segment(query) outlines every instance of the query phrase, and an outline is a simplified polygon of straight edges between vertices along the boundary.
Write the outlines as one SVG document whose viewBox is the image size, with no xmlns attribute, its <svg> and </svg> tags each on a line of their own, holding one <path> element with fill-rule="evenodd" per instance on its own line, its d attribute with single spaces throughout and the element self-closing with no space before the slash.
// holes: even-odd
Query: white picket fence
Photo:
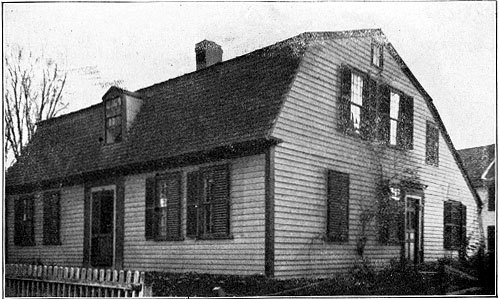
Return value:
<svg viewBox="0 0 499 299">
<path fill-rule="evenodd" d="M 104 269 L 82 268 L 74 267 L 42 266 L 22 264 L 7 264 L 5 268 L 5 276 L 6 280 L 5 292 L 5 296 L 10 297 L 49 297 L 53 296 L 58 297 L 146 297 L 151 296 L 151 287 L 146 286 L 144 282 L 144 272 Z"/>
</svg>

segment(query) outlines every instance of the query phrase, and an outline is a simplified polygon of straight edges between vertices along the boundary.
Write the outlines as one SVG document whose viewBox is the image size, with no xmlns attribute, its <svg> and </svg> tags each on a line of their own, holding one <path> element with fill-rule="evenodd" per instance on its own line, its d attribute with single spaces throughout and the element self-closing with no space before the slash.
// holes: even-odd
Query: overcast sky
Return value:
<svg viewBox="0 0 499 299">
<path fill-rule="evenodd" d="M 496 2 L 481 2 L 331 3 L 320 2 L 280 3 L 203 3 L 199 2 L 137 3 L 21 3 L 3 4 L 4 46 L 18 45 L 37 54 L 52 58 L 64 64 L 69 73 L 64 97 L 70 104 L 66 112 L 70 112 L 98 103 L 111 84 L 116 83 L 131 91 L 181 75 L 195 70 L 194 44 L 204 39 L 214 40 L 224 48 L 224 61 L 307 31 L 333 31 L 369 28 L 381 28 L 423 86 L 431 96 L 457 149 L 494 143 L 496 134 Z"/>
</svg>

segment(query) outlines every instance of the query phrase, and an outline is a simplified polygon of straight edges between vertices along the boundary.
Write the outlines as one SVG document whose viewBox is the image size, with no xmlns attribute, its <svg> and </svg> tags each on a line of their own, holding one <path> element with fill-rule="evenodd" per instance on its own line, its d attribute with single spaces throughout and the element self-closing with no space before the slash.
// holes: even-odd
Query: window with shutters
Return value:
<svg viewBox="0 0 499 299">
<path fill-rule="evenodd" d="M 332 170 L 328 170 L 327 179 L 327 229 L 326 227 L 327 240 L 335 242 L 348 242 L 349 216 L 349 174 L 344 173 Z"/>
<path fill-rule="evenodd" d="M 426 164 L 437 166 L 438 166 L 439 162 L 439 132 L 437 126 L 430 122 L 427 122 L 426 131 Z"/>
<path fill-rule="evenodd" d="M 145 227 L 146 239 L 151 240 L 181 240 L 181 172 L 169 173 L 146 179 L 146 206 Z"/>
<path fill-rule="evenodd" d="M 224 164 L 207 167 L 203 167 L 196 171 L 189 172 L 187 176 L 187 237 L 205 239 L 230 238 L 230 177 L 229 164 Z"/>
<path fill-rule="evenodd" d="M 18 198 L 15 202 L 15 222 L 14 241 L 15 245 L 24 246 L 31 246 L 35 245 L 34 234 L 34 195 L 26 195 Z"/>
<path fill-rule="evenodd" d="M 105 101 L 105 139 L 107 144 L 119 142 L 122 140 L 122 134 L 123 130 L 122 119 L 123 119 L 122 114 L 122 98 L 119 96 Z"/>
<path fill-rule="evenodd" d="M 43 245 L 60 245 L 60 193 L 56 191 L 51 191 L 43 193 Z"/>
<path fill-rule="evenodd" d="M 488 186 L 488 211 L 495 211 L 495 200 L 496 202 L 495 195 L 495 184 L 492 184 Z"/>
<path fill-rule="evenodd" d="M 339 107 L 338 128 L 344 133 L 362 137 L 363 139 L 372 140 L 375 138 L 385 144 L 397 147 L 403 149 L 413 149 L 413 107 L 414 103 L 413 98 L 384 84 L 379 85 L 375 80 L 357 70 L 345 65 L 340 68 L 341 76 L 341 96 L 339 99 Z"/>
<path fill-rule="evenodd" d="M 452 250 L 459 250 L 463 248 L 466 244 L 466 206 L 461 203 L 457 201 L 451 200 L 444 202 L 444 248 Z"/>
<path fill-rule="evenodd" d="M 375 66 L 380 69 L 384 68 L 383 67 L 383 45 L 379 43 L 373 41 L 371 44 L 371 64 Z"/>
</svg>

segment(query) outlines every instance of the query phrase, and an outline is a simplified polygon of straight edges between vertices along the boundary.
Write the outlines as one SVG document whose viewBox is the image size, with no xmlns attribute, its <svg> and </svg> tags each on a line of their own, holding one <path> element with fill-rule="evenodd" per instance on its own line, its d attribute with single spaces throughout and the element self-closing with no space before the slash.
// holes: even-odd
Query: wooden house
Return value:
<svg viewBox="0 0 499 299">
<path fill-rule="evenodd" d="M 107 267 L 176 272 L 189 271 L 246 275 L 259 273 L 277 277 L 319 276 L 348 271 L 361 258 L 379 267 L 401 257 L 411 262 L 433 261 L 441 257 L 471 254 L 480 238 L 478 215 L 481 203 L 470 182 L 432 100 L 379 29 L 305 33 L 222 63 L 222 48 L 213 42 L 204 40 L 195 46 L 197 71 L 132 92 L 112 87 L 97 105 L 38 123 L 37 132 L 17 163 L 8 170 L 6 177 L 7 262 L 36 262 L 46 264 Z"/>
<path fill-rule="evenodd" d="M 485 237 L 485 250 L 494 254 L 495 250 L 495 238 L 496 232 L 495 228 L 496 220 L 496 191 L 495 168 L 495 144 L 464 149 L 458 151 L 459 155 L 463 161 L 463 165 L 469 177 L 473 187 L 479 195 L 484 206 L 481 212 L 482 227 Z"/>
</svg>

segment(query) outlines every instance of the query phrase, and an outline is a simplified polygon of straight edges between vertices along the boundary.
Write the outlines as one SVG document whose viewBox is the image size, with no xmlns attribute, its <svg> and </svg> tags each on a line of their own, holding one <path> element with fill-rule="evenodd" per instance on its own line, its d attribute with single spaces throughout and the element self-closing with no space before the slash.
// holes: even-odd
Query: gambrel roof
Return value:
<svg viewBox="0 0 499 299">
<path fill-rule="evenodd" d="M 23 189 L 27 185 L 38 187 L 53 183 L 95 176 L 104 172 L 118 173 L 139 171 L 152 165 L 169 166 L 175 158 L 176 163 L 184 163 L 196 157 L 225 156 L 233 152 L 268 146 L 279 141 L 272 138 L 271 132 L 306 49 L 313 42 L 332 39 L 377 36 L 386 39 L 380 29 L 369 29 L 337 32 L 307 32 L 236 58 L 157 84 L 136 91 L 132 94 L 143 99 L 143 105 L 125 140 L 117 144 L 103 145 L 99 140 L 103 140 L 104 128 L 104 111 L 102 103 L 40 123 L 36 133 L 20 159 L 7 171 L 6 184 L 8 189 Z M 401 68 L 425 98 L 430 109 L 463 174 L 467 178 L 457 154 L 430 96 L 426 92 L 392 46 L 387 42 L 386 48 L 398 62 Z"/>
</svg>

